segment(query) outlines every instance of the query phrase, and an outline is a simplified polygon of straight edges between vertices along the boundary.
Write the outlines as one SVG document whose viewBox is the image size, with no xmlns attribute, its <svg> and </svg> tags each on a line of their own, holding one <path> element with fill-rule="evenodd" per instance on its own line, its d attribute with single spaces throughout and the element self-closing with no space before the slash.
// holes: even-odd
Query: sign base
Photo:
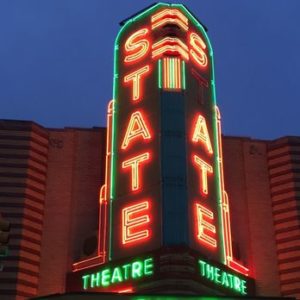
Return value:
<svg viewBox="0 0 300 300">
<path fill-rule="evenodd" d="M 201 256 L 195 251 L 185 246 L 180 246 L 176 247 L 166 247 L 140 256 L 128 258 L 91 267 L 67 274 L 67 292 L 116 292 L 120 293 L 157 294 L 165 293 L 170 294 L 177 294 L 217 296 L 254 296 L 254 280 L 239 273 L 238 273 L 226 266 Z"/>
</svg>

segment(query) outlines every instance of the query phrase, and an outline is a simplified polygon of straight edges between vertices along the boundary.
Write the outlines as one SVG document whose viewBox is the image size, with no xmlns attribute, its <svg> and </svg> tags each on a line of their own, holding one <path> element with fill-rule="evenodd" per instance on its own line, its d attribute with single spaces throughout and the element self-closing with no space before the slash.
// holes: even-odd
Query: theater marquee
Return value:
<svg viewBox="0 0 300 300">
<path fill-rule="evenodd" d="M 248 295 L 247 277 L 249 270 L 239 262 L 235 261 L 232 253 L 229 203 L 224 187 L 220 116 L 216 103 L 213 58 L 213 52 L 205 28 L 183 5 L 159 3 L 123 22 L 115 43 L 114 81 L 113 98 L 108 107 L 107 128 L 107 147 L 105 184 L 100 193 L 99 243 L 97 256 L 75 263 L 73 267 L 74 273 L 69 276 L 69 281 L 80 279 L 81 290 L 97 289 L 102 290 L 111 286 L 118 287 L 130 283 L 132 293 L 139 290 L 139 282 L 159 276 L 161 264 L 151 254 L 159 256 L 161 249 L 182 246 L 199 254 L 204 259 L 197 259 L 198 279 L 203 282 L 234 294 Z M 115 262 L 125 261 L 115 266 Z"/>
</svg>

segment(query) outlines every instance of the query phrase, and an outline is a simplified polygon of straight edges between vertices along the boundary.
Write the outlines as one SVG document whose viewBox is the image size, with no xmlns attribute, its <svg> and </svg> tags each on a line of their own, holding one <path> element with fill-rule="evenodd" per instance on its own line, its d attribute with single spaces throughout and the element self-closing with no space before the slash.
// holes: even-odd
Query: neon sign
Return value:
<svg viewBox="0 0 300 300">
<path fill-rule="evenodd" d="M 141 260 L 134 260 L 131 262 L 110 268 L 102 268 L 96 272 L 91 273 L 82 275 L 82 286 L 83 290 L 98 288 L 107 288 L 115 284 L 122 283 L 130 281 L 134 281 L 142 278 L 152 276 L 154 272 L 153 258 L 149 257 Z"/>
<path fill-rule="evenodd" d="M 204 28 L 183 5 L 158 3 L 140 14 L 125 22 L 118 35 L 115 44 L 114 86 L 113 99 L 109 104 L 107 118 L 107 146 L 105 182 L 100 192 L 99 203 L 99 242 L 97 256 L 74 264 L 74 271 L 76 271 L 157 250 L 169 245 L 184 244 L 195 251 L 240 273 L 247 275 L 249 270 L 234 259 L 232 249 L 229 202 L 224 185 L 220 114 L 216 105 L 213 53 L 208 37 Z M 96 273 L 86 274 L 83 280 L 88 288 L 92 288 L 92 284 L 98 287 L 108 286 L 125 278 L 119 269 L 107 271 L 103 265 L 103 270 Z M 215 277 L 228 278 L 230 273 L 213 270 Z M 237 291 L 237 283 L 227 285 L 227 281 L 222 285 Z M 243 294 L 243 282 L 239 282 Z"/>
<path fill-rule="evenodd" d="M 199 184 L 201 192 L 206 195 L 208 194 L 208 173 L 212 174 L 213 173 L 213 169 L 212 166 L 207 163 L 198 156 L 196 155 L 194 155 L 194 161 L 199 169 L 201 176 L 201 183 Z"/>
<path fill-rule="evenodd" d="M 217 247 L 217 242 L 215 238 L 216 231 L 216 227 L 211 223 L 214 219 L 214 215 L 213 212 L 203 206 L 199 204 L 196 204 L 197 224 L 198 231 L 197 234 L 198 239 L 209 246 L 213 247 Z"/>
<path fill-rule="evenodd" d="M 137 70 L 136 70 L 129 74 L 124 77 L 124 81 L 125 83 L 132 82 L 132 100 L 135 101 L 140 99 L 141 97 L 141 90 L 140 92 L 141 86 L 141 80 L 150 70 L 149 65 L 147 65 L 143 67 Z"/>
<path fill-rule="evenodd" d="M 153 29 L 164 26 L 165 25 L 171 24 L 175 24 L 182 28 L 183 30 L 187 31 L 188 29 L 188 19 L 180 10 L 174 9 L 165 9 L 156 14 L 154 14 L 151 18 L 152 25 L 152 29 Z"/>
<path fill-rule="evenodd" d="M 133 62 L 140 59 L 145 55 L 146 55 L 149 49 L 149 41 L 146 39 L 139 39 L 137 38 L 146 36 L 149 31 L 147 28 L 143 28 L 133 33 L 127 40 L 125 44 L 125 49 L 126 53 L 134 52 L 134 53 L 126 55 L 124 59 L 125 64 L 126 63 Z"/>
<path fill-rule="evenodd" d="M 190 53 L 195 62 L 201 67 L 206 67 L 208 63 L 208 59 L 206 54 L 204 50 L 206 49 L 206 45 L 199 35 L 193 32 L 191 33 L 190 34 L 190 43 L 192 47 L 190 50 Z"/>
<path fill-rule="evenodd" d="M 163 59 L 158 61 L 158 66 L 159 74 L 163 74 L 163 77 L 159 76 L 159 88 L 163 88 L 165 90 L 178 90 L 180 91 L 185 89 L 185 62 L 176 57 L 164 57 Z"/>
<path fill-rule="evenodd" d="M 141 258 L 135 258 L 112 264 L 111 263 L 93 268 L 94 269 L 88 271 L 82 270 L 78 278 L 80 283 L 80 290 L 85 291 L 100 291 L 126 293 L 131 293 L 135 291 L 134 283 L 142 281 L 148 285 L 151 280 L 155 282 L 160 281 L 159 271 L 160 269 L 160 263 L 158 259 L 153 256 L 147 255 Z M 215 264 L 210 261 L 200 258 L 195 254 L 195 267 L 196 273 L 192 280 L 204 283 L 208 283 L 211 287 L 227 291 L 229 295 L 238 295 L 247 296 L 251 295 L 252 286 L 246 277 L 235 272 L 224 266 L 223 267 L 219 264 Z"/>
<path fill-rule="evenodd" d="M 204 144 L 205 145 L 208 152 L 208 153 L 213 154 L 213 151 L 209 135 L 207 127 L 205 118 L 203 116 L 199 115 L 198 115 L 196 123 L 194 129 L 192 139 L 193 142 L 195 143 L 199 142 Z"/>
<path fill-rule="evenodd" d="M 225 271 L 218 267 L 206 262 L 206 261 L 200 259 L 198 262 L 199 264 L 199 272 L 202 277 L 212 282 L 217 285 L 222 286 L 222 287 L 235 292 L 242 295 L 246 295 L 248 294 L 247 289 L 247 281 L 239 276 L 227 271 Z"/>
<path fill-rule="evenodd" d="M 128 206 L 122 209 L 122 244 L 134 243 L 149 238 L 150 232 L 149 234 L 149 229 L 140 229 L 147 225 L 150 221 L 150 216 L 146 213 L 149 209 L 149 201 L 144 201 L 134 205 Z"/>
<path fill-rule="evenodd" d="M 152 58 L 158 58 L 166 54 L 180 55 L 183 59 L 188 60 L 189 60 L 188 48 L 187 45 L 177 38 L 174 38 L 166 37 L 153 44 L 152 49 L 153 49 L 152 54 Z"/>
<path fill-rule="evenodd" d="M 150 135 L 148 127 L 145 122 L 144 118 L 141 113 L 141 112 L 137 111 L 131 114 L 130 120 L 121 146 L 122 149 L 126 149 L 131 141 L 141 136 L 144 140 L 149 139 L 151 139 L 151 135 Z"/>
<path fill-rule="evenodd" d="M 141 187 L 141 183 L 140 176 L 141 178 L 139 166 L 148 161 L 150 157 L 149 151 L 145 153 L 141 154 L 132 158 L 130 158 L 122 163 L 122 168 L 125 169 L 129 167 L 131 167 L 131 189 L 132 191 L 137 190 Z"/>
</svg>

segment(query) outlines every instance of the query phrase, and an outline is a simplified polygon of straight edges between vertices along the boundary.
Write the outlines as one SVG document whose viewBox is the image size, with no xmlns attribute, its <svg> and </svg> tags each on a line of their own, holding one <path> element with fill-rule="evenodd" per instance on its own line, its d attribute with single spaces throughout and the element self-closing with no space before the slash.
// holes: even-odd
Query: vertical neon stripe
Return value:
<svg viewBox="0 0 300 300">
<path fill-rule="evenodd" d="M 177 58 L 173 58 L 174 67 L 173 68 L 173 72 L 174 84 L 174 88 L 177 89 L 178 89 L 178 78 L 177 74 L 178 70 L 177 62 Z"/>
<path fill-rule="evenodd" d="M 112 258 L 112 238 L 113 233 L 112 222 L 113 218 L 112 203 L 114 198 L 115 186 L 115 168 L 116 164 L 115 159 L 116 148 L 115 150 L 116 138 L 117 133 L 116 130 L 117 125 L 116 118 L 116 110 L 117 103 L 116 103 L 118 96 L 118 82 L 119 78 L 118 69 L 118 60 L 119 48 L 117 42 L 119 35 L 118 36 L 115 43 L 114 52 L 114 72 L 113 93 L 112 112 L 111 121 L 112 125 L 111 131 L 111 151 L 110 176 L 110 180 L 109 199 L 107 199 L 109 202 L 109 224 L 110 222 L 109 231 L 109 250 L 108 248 L 109 256 L 108 258 L 110 262 Z"/>
<path fill-rule="evenodd" d="M 226 255 L 225 260 L 226 258 L 226 263 L 229 267 L 238 272 L 248 276 L 249 269 L 239 263 L 235 260 L 233 256 L 232 245 L 232 239 L 230 219 L 230 212 L 229 201 L 228 196 L 225 190 L 224 178 L 223 165 L 222 140 L 221 131 L 221 117 L 220 112 L 217 106 L 215 106 L 217 121 L 218 138 L 219 156 L 219 161 L 221 186 L 222 198 L 222 214 L 224 225 L 223 231 L 224 237 Z"/>
<path fill-rule="evenodd" d="M 163 60 L 164 64 L 163 68 L 164 67 L 163 73 L 164 71 L 164 89 L 168 88 L 167 87 L 167 70 L 166 63 L 167 65 L 165 57 Z"/>
<path fill-rule="evenodd" d="M 170 70 L 170 60 L 169 58 L 165 59 L 167 60 L 167 76 L 168 80 L 167 84 L 167 88 L 170 88 L 171 87 L 171 83 Z"/>
<path fill-rule="evenodd" d="M 181 60 L 179 59 L 177 59 L 177 70 L 178 84 L 178 88 L 180 89 L 182 88 L 181 81 Z"/>
<path fill-rule="evenodd" d="M 164 88 L 166 89 L 168 86 L 168 79 L 167 75 L 168 77 L 167 68 L 167 61 L 168 60 L 164 59 L 164 74 L 165 78 L 164 83 Z"/>
<path fill-rule="evenodd" d="M 166 61 L 167 60 L 163 59 L 164 65 L 164 72 L 163 70 L 164 74 L 164 90 L 166 88 L 167 84 L 167 77 L 166 73 L 167 75 L 166 68 Z"/>
<path fill-rule="evenodd" d="M 112 128 L 111 155 L 111 165 L 110 192 L 110 209 L 109 207 L 110 213 L 110 228 L 109 249 L 109 261 L 111 260 L 112 256 L 112 229 L 113 231 L 112 224 L 113 216 L 112 205 L 115 195 L 115 179 L 116 181 L 115 174 L 115 169 L 116 165 L 115 158 L 116 148 L 115 150 L 116 138 L 116 106 L 116 102 L 115 99 L 112 103 Z"/>
<path fill-rule="evenodd" d="M 181 78 L 181 63 L 180 63 L 181 61 L 178 57 L 177 60 L 177 75 L 178 89 L 182 89 Z"/>
<path fill-rule="evenodd" d="M 172 58 L 172 70 L 171 70 L 173 81 L 173 89 L 175 89 L 177 84 L 176 79 L 176 58 Z"/>
<path fill-rule="evenodd" d="M 178 57 L 176 60 L 176 70 L 177 84 L 177 88 L 180 89 L 181 89 L 180 73 L 181 68 L 180 67 L 180 60 Z"/>
<path fill-rule="evenodd" d="M 167 75 L 167 89 L 170 88 L 171 84 L 170 71 L 170 60 L 167 58 L 166 57 L 167 65 L 166 71 Z"/>
<path fill-rule="evenodd" d="M 160 88 L 162 85 L 163 89 L 174 90 L 178 90 L 185 89 L 185 62 L 180 59 L 181 58 L 173 57 L 164 57 L 162 60 L 162 65 L 161 67 L 161 62 L 159 68 L 163 67 L 161 68 L 163 69 L 159 72 L 162 72 L 160 82 L 162 82 L 160 85 Z"/>
<path fill-rule="evenodd" d="M 171 58 L 168 59 L 169 63 L 169 67 L 168 70 L 170 81 L 170 83 L 169 88 L 172 89 L 174 85 L 173 78 L 173 71 L 172 73 L 173 65 L 173 59 Z"/>
<path fill-rule="evenodd" d="M 162 86 L 162 72 L 161 59 L 159 59 L 158 62 L 158 86 L 161 90 Z"/>
<path fill-rule="evenodd" d="M 186 89 L 186 75 L 185 71 L 186 73 L 185 66 L 185 61 L 182 61 L 182 89 Z"/>
<path fill-rule="evenodd" d="M 172 79 L 172 89 L 176 88 L 175 87 L 175 76 L 174 76 L 175 74 L 174 69 L 175 71 L 175 66 L 174 62 L 175 62 L 174 58 L 171 58 L 171 67 L 170 72 Z"/>
<path fill-rule="evenodd" d="M 221 189 L 221 178 L 219 161 L 220 157 L 219 151 L 218 130 L 217 118 L 215 109 L 213 109 L 213 116 L 212 120 L 213 124 L 214 149 L 214 161 L 215 163 L 214 168 L 216 171 L 216 178 L 215 176 L 217 191 L 217 199 L 218 215 L 218 219 L 220 226 L 221 230 L 219 234 L 221 251 L 221 261 L 227 266 L 226 251 L 225 247 L 224 224 L 223 216 L 222 209 L 223 211 L 222 204 L 222 195 L 223 191 Z M 216 105 L 215 88 L 214 80 L 211 80 L 212 99 L 211 99 L 213 107 Z M 212 64 L 211 69 L 212 70 L 213 69 L 213 65 Z M 212 73 L 212 78 L 214 78 L 213 75 L 213 70 Z"/>
<path fill-rule="evenodd" d="M 171 59 L 170 57 L 171 65 L 169 72 L 171 76 L 172 80 L 172 89 L 174 89 L 175 85 L 174 69 L 174 57 L 172 57 Z"/>
</svg>

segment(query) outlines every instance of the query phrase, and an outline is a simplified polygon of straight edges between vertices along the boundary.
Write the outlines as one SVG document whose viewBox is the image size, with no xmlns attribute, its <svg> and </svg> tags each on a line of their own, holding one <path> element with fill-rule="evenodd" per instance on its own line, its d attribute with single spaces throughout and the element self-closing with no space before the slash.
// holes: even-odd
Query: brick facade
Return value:
<svg viewBox="0 0 300 300">
<path fill-rule="evenodd" d="M 105 155 L 106 129 L 102 128 L 85 129 L 81 128 L 47 129 L 32 122 L 1 120 L 0 125 L 0 211 L 12 224 L 9 257 L 4 261 L 5 269 L 0 274 L 0 291 L 1 299 L 25 299 L 32 296 L 65 292 L 66 273 L 70 272 L 72 263 L 93 251 L 93 243 L 86 243 L 87 238 L 94 242 L 97 235 L 99 190 L 103 182 Z M 234 257 L 250 268 L 250 276 L 255 278 L 257 296 L 299 296 L 299 273 L 300 268 L 299 245 L 299 189 L 298 185 L 300 142 L 299 138 L 282 138 L 275 141 L 262 141 L 248 138 L 225 136 L 223 140 L 225 183 L 230 202 Z"/>
</svg>

